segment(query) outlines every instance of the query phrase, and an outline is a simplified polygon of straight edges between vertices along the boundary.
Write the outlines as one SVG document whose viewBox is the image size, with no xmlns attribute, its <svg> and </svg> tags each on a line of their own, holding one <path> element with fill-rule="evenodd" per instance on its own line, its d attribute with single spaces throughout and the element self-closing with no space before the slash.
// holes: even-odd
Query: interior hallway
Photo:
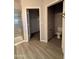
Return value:
<svg viewBox="0 0 79 59">
<path fill-rule="evenodd" d="M 61 50 L 60 43 L 62 43 L 58 41 L 61 41 L 55 38 L 51 38 L 53 39 L 51 40 L 47 43 L 44 43 L 39 41 L 39 36 L 38 38 L 39 34 L 36 34 L 34 35 L 33 36 L 29 42 L 27 44 L 26 42 L 19 45 L 15 46 L 15 52 L 14 56 L 15 54 L 15 59 L 63 59 L 62 48 Z"/>
</svg>

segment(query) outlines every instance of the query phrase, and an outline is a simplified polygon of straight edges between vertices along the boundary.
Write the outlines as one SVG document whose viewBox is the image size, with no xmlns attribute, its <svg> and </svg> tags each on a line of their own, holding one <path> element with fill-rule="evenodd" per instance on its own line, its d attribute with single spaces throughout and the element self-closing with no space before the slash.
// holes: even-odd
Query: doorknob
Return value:
<svg viewBox="0 0 79 59">
<path fill-rule="evenodd" d="M 65 13 L 62 13 L 62 17 L 65 17 Z"/>
</svg>

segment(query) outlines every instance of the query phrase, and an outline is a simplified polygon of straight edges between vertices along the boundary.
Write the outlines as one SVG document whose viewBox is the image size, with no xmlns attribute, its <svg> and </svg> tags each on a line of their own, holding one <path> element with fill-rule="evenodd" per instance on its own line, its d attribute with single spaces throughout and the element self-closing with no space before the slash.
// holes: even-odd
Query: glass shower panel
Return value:
<svg viewBox="0 0 79 59">
<path fill-rule="evenodd" d="M 23 31 L 22 22 L 21 15 L 21 11 L 20 10 L 16 10 L 15 8 L 14 13 L 14 40 L 15 38 L 14 42 L 16 43 L 22 40 L 23 40 Z"/>
</svg>

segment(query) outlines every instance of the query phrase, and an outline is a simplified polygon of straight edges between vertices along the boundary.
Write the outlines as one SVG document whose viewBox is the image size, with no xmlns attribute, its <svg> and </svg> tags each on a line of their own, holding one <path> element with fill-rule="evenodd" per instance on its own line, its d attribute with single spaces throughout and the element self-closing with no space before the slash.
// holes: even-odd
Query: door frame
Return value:
<svg viewBox="0 0 79 59">
<path fill-rule="evenodd" d="M 40 7 L 27 7 L 26 10 L 26 17 L 27 21 L 28 22 L 27 15 L 27 10 L 30 9 L 38 9 L 39 11 L 39 24 L 40 36 L 40 42 L 41 40 L 41 22 L 40 24 L 41 17 L 41 13 L 40 15 L 41 11 Z M 28 36 L 27 42 L 28 40 L 28 43 L 30 39 L 29 38 L 29 34 L 27 34 Z M 27 22 L 27 28 L 28 28 L 28 24 Z M 29 30 L 27 29 L 27 32 L 29 32 Z"/>
<path fill-rule="evenodd" d="M 46 28 L 47 33 L 47 43 L 48 41 L 48 7 L 49 7 L 58 3 L 63 1 L 64 4 L 64 1 L 62 0 L 56 0 L 50 3 L 45 6 L 46 16 L 47 16 L 46 21 L 47 25 L 46 23 L 47 29 Z M 62 44 L 61 42 L 62 52 L 64 53 L 65 46 L 65 42 L 63 44 L 63 41 L 65 41 L 65 19 L 64 20 L 62 16 Z M 65 13 L 64 8 L 65 8 L 63 3 L 63 13 Z"/>
</svg>

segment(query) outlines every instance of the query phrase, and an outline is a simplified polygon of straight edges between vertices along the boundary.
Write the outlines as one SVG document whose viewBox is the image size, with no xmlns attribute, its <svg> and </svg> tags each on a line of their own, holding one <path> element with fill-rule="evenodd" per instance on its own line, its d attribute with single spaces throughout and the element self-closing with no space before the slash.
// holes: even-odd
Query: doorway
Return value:
<svg viewBox="0 0 79 59">
<path fill-rule="evenodd" d="M 34 40 L 32 39 L 40 40 L 40 30 L 39 17 L 39 9 L 27 9 L 27 19 L 28 31 L 28 37 L 29 41 Z"/>
<path fill-rule="evenodd" d="M 48 14 L 48 41 L 50 41 L 57 46 L 57 47 L 62 48 L 61 44 L 62 46 L 61 42 L 62 44 L 62 22 L 63 8 L 63 1 L 62 1 L 57 3 L 53 5 L 52 5 L 47 8 L 48 12 L 47 10 Z"/>
</svg>

